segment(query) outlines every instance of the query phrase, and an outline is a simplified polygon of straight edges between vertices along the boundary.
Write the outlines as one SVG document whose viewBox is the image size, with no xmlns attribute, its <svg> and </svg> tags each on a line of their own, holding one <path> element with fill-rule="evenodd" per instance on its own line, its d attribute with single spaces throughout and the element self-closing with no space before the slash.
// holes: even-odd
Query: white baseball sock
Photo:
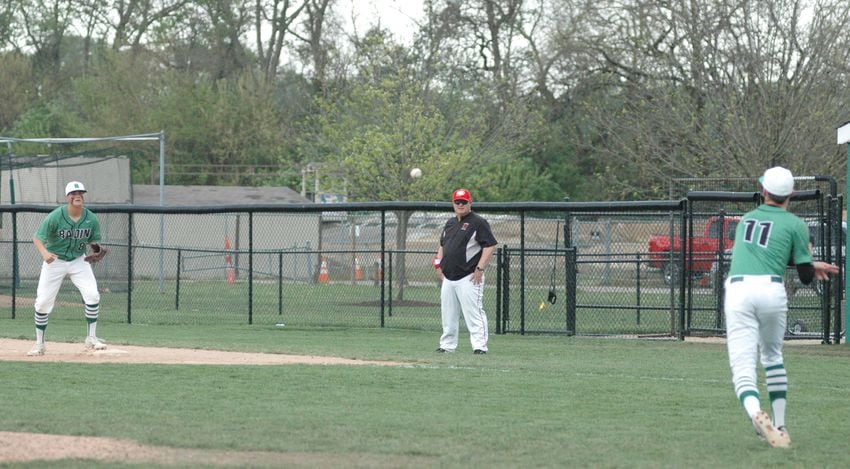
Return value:
<svg viewBox="0 0 850 469">
<path fill-rule="evenodd" d="M 765 367 L 766 382 L 769 398 L 772 408 L 774 426 L 778 427 L 785 426 L 785 418 L 787 401 L 788 379 L 783 363 Z"/>
<path fill-rule="evenodd" d="M 744 398 L 742 403 L 744 408 L 747 413 L 751 418 L 757 413 L 761 410 L 760 403 L 758 396 L 749 395 Z"/>
<path fill-rule="evenodd" d="M 785 420 L 786 408 L 787 400 L 783 398 L 780 399 L 776 399 L 771 402 L 773 414 L 774 426 L 778 428 L 779 427 L 785 427 Z"/>
</svg>

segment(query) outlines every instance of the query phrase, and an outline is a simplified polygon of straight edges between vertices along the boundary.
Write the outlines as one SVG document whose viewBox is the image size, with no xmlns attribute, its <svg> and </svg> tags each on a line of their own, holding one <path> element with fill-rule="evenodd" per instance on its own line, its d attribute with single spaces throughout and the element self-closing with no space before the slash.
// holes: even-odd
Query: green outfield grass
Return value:
<svg viewBox="0 0 850 469">
<path fill-rule="evenodd" d="M 397 285 L 385 284 L 386 303 L 382 319 L 380 306 L 381 288 L 370 281 L 321 284 L 287 281 L 280 283 L 266 279 L 255 280 L 249 307 L 249 284 L 243 279 L 232 285 L 222 280 L 165 281 L 137 280 L 134 284 L 129 316 L 127 289 L 117 282 L 104 282 L 112 286 L 101 294 L 101 320 L 106 323 L 127 323 L 154 325 L 246 325 L 250 321 L 256 325 L 273 325 L 281 322 L 294 327 L 342 327 L 351 328 L 386 327 L 434 331 L 439 329 L 439 287 L 436 282 L 412 282 L 404 290 L 403 301 L 399 301 Z M 624 286 L 597 286 L 581 285 L 576 290 L 576 334 L 581 335 L 675 335 L 678 322 L 678 290 L 671 291 L 668 287 L 635 288 Z M 569 295 L 562 286 L 557 289 L 558 302 L 552 306 L 546 302 L 550 286 L 528 283 L 522 291 L 516 282 L 509 295 L 508 331 L 520 331 L 523 323 L 526 331 L 557 333 L 566 331 L 566 301 Z M 694 312 L 688 325 L 696 329 L 714 329 L 722 316 L 716 312 L 718 300 L 715 290 L 695 287 L 691 299 Z M 803 289 L 790 298 L 792 324 L 797 320 L 805 321 L 808 332 L 815 333 L 823 330 L 820 302 L 811 289 Z M 60 293 L 51 318 L 77 319 L 82 313 L 78 291 L 67 281 Z M 31 318 L 36 282 L 23 282 L 16 292 L 19 301 L 16 315 L 20 318 Z M 484 302 L 492 331 L 497 329 L 497 290 L 492 283 L 485 289 Z M 11 308 L 0 300 L 0 318 L 12 318 Z M 525 318 L 520 314 L 523 295 L 525 300 Z"/>
<path fill-rule="evenodd" d="M 380 287 L 367 282 L 355 284 L 342 282 L 329 284 L 258 282 L 253 287 L 253 324 L 273 325 L 280 322 L 297 327 L 377 327 L 381 326 Z M 188 281 L 180 283 L 179 296 L 175 282 L 167 282 L 161 287 L 156 281 L 139 281 L 134 284 L 131 321 L 137 324 L 236 325 L 247 324 L 249 320 L 248 284 L 243 282 L 232 285 L 219 281 Z M 658 289 L 644 291 L 641 295 L 642 312 L 624 309 L 636 304 L 635 292 L 625 289 L 606 290 L 595 288 L 578 288 L 576 325 L 580 334 L 658 334 L 670 331 L 669 291 Z M 397 287 L 386 286 L 387 301 L 383 320 L 386 327 L 431 330 L 438 330 L 440 321 L 439 288 L 435 282 L 408 286 L 405 290 L 403 301 L 399 301 Z M 566 327 L 566 292 L 559 292 L 559 301 L 540 310 L 539 304 L 547 299 L 548 287 L 526 287 L 526 329 L 533 331 L 564 331 Z M 127 291 L 109 291 L 101 294 L 101 321 L 108 323 L 128 322 Z M 61 291 L 51 318 L 76 319 L 82 314 L 78 291 L 67 284 Z M 35 283 L 25 285 L 16 292 L 19 299 L 28 299 L 29 303 L 20 302 L 16 312 L 17 318 L 30 318 L 32 314 L 31 302 L 35 294 Z M 497 294 L 495 287 L 490 286 L 484 294 L 484 305 L 491 323 L 491 329 L 495 330 Z M 520 330 L 520 294 L 515 290 L 511 295 L 511 320 L 508 330 Z M 11 318 L 11 307 L 0 307 L 0 317 Z"/>
<path fill-rule="evenodd" d="M 112 344 L 149 345 L 330 356 L 406 362 L 408 366 L 189 366 L 2 362 L 0 431 L 35 432 L 130 439 L 147 444 L 182 448 L 311 453 L 318 455 L 372 455 L 391 458 L 401 467 L 838 467 L 846 466 L 850 376 L 846 371 L 850 350 L 846 345 L 795 345 L 785 348 L 790 382 L 788 422 L 794 445 L 792 450 L 770 449 L 756 437 L 733 394 L 724 345 L 670 341 L 616 340 L 545 336 L 492 336 L 488 356 L 471 355 L 466 334 L 457 354 L 434 354 L 439 336 L 432 332 L 385 329 L 318 329 L 241 325 L 153 326 L 104 323 L 97 332 Z M 82 318 L 50 320 L 48 341 L 81 341 L 84 326 Z M 0 336 L 32 339 L 32 321 L 0 319 Z M 11 467 L 89 467 L 107 464 L 88 461 L 60 461 Z"/>
</svg>

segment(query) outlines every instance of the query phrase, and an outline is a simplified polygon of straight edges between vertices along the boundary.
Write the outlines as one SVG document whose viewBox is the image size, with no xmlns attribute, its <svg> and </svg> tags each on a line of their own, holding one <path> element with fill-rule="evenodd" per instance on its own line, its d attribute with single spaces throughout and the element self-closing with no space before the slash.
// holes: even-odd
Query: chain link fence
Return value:
<svg viewBox="0 0 850 469">
<path fill-rule="evenodd" d="M 94 268 L 101 292 L 101 321 L 139 324 L 261 324 L 294 327 L 386 327 L 440 331 L 440 283 L 431 261 L 438 246 L 440 231 L 452 213 L 450 203 L 391 202 L 302 205 L 199 207 L 90 206 L 101 220 L 104 243 L 112 252 Z M 720 294 L 708 275 L 683 276 L 670 266 L 682 264 L 678 245 L 663 251 L 653 250 L 650 241 L 657 237 L 676 239 L 690 227 L 686 201 L 625 202 L 477 203 L 473 209 L 489 221 L 501 247 L 486 274 L 484 304 L 493 331 L 500 333 L 548 333 L 677 337 L 695 333 L 722 334 Z M 41 260 L 30 239 L 51 207 L 3 204 L 0 208 L 0 316 L 31 321 Z M 838 306 L 801 288 L 795 297 L 808 298 L 803 326 L 808 334 L 822 333 Z M 83 310 L 77 290 L 66 280 L 51 317 L 82 318 Z M 818 300 L 823 313 L 819 322 L 812 316 Z M 729 218 L 745 210 L 726 206 Z"/>
</svg>

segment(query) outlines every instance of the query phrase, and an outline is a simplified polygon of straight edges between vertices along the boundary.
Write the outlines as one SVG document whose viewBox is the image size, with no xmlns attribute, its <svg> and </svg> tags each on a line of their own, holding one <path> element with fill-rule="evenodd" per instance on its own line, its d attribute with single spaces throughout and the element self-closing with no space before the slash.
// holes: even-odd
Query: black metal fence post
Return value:
<svg viewBox="0 0 850 469">
<path fill-rule="evenodd" d="M 577 249 L 574 247 L 566 251 L 565 276 L 566 276 L 565 283 L 567 291 L 565 300 L 566 306 L 566 326 L 568 335 L 575 335 L 577 331 L 576 318 L 577 310 Z"/>
<path fill-rule="evenodd" d="M 278 254 L 278 315 L 282 317 L 283 305 L 283 268 L 282 264 L 283 260 L 283 253 L 279 251 Z"/>
<path fill-rule="evenodd" d="M 254 257 L 254 222 L 253 211 L 248 211 L 249 221 L 249 234 L 248 232 L 249 240 L 249 269 L 248 276 L 249 274 L 248 285 L 248 324 L 253 324 L 253 287 L 254 267 L 253 263 Z"/>
<path fill-rule="evenodd" d="M 384 271 L 387 265 L 385 261 L 386 245 L 386 210 L 381 210 L 381 248 L 379 269 L 377 274 L 380 282 L 380 327 L 385 327 L 385 314 L 386 292 L 385 290 Z"/>
<path fill-rule="evenodd" d="M 502 300 L 502 278 L 504 266 L 503 263 L 503 248 L 501 245 L 496 251 L 496 313 L 495 317 L 496 323 L 496 334 L 503 334 L 502 319 L 502 309 L 503 305 Z"/>
<path fill-rule="evenodd" d="M 525 271 L 525 262 L 526 258 L 525 253 L 525 212 L 520 212 L 520 296 L 520 334 L 525 334 L 526 308 L 525 295 L 526 287 L 525 282 L 526 278 Z"/>
<path fill-rule="evenodd" d="M 507 245 L 504 245 L 503 258 L 502 292 L 503 296 L 502 301 L 503 310 L 502 317 L 502 329 L 503 333 L 507 333 L 507 327 L 510 320 L 510 315 L 511 311 L 510 304 L 510 287 L 511 257 Z"/>
<path fill-rule="evenodd" d="M 133 282 L 133 254 L 134 250 L 133 233 L 133 227 L 134 215 L 132 212 L 128 214 L 128 230 L 127 239 L 128 239 L 127 254 L 127 323 L 132 325 L 132 304 Z"/>
<path fill-rule="evenodd" d="M 12 229 L 13 233 L 12 246 L 13 255 L 12 268 L 12 282 L 11 291 L 12 295 L 11 305 L 12 319 L 16 319 L 16 304 L 17 288 L 19 280 L 18 265 L 18 242 L 17 219 L 17 212 L 12 212 Z"/>
<path fill-rule="evenodd" d="M 179 311 L 180 291 L 181 270 L 182 256 L 182 249 L 178 249 L 177 252 L 176 273 L 176 277 L 175 281 L 176 283 L 175 306 L 175 310 Z"/>
</svg>

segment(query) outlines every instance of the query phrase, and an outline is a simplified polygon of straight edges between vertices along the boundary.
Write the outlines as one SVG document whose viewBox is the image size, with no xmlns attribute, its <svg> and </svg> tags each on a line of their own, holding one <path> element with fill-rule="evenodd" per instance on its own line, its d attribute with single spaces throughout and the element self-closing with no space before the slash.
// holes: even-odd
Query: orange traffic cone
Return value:
<svg viewBox="0 0 850 469">
<path fill-rule="evenodd" d="M 363 273 L 360 266 L 359 259 L 355 257 L 354 262 L 354 276 L 355 280 L 362 280 L 363 278 Z"/>
<path fill-rule="evenodd" d="M 233 267 L 231 259 L 231 256 L 228 252 L 225 257 L 226 275 L 227 283 L 232 284 L 236 283 L 235 273 L 235 269 Z M 225 243 L 224 245 L 225 251 L 230 251 L 231 247 L 229 237 L 225 234 Z"/>
<path fill-rule="evenodd" d="M 327 261 L 327 257 L 322 257 L 318 279 L 318 283 L 329 283 L 329 275 Z"/>
</svg>

